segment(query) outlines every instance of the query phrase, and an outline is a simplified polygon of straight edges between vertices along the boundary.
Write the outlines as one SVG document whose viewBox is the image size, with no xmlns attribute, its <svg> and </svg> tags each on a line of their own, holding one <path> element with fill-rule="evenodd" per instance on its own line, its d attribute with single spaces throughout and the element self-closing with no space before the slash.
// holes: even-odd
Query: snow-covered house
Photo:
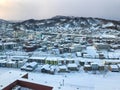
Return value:
<svg viewBox="0 0 120 90">
<path fill-rule="evenodd" d="M 15 62 L 16 66 L 16 68 L 20 68 L 22 66 L 27 62 L 28 56 L 11 56 L 11 57 L 10 61 Z"/>
<path fill-rule="evenodd" d="M 114 43 L 117 37 L 114 35 L 108 35 L 104 34 L 100 36 L 100 37 L 104 43 L 105 42 L 109 44 L 112 43 Z"/>
<path fill-rule="evenodd" d="M 69 72 L 69 71 L 66 65 L 61 65 L 63 66 L 58 66 L 58 70 L 57 68 L 58 72 Z"/>
<path fill-rule="evenodd" d="M 68 69 L 69 70 L 74 71 L 78 71 L 79 69 L 80 68 L 76 65 L 78 64 L 72 63 L 67 65 Z"/>
<path fill-rule="evenodd" d="M 48 64 L 44 65 L 41 67 L 41 72 L 44 73 L 54 74 L 55 73 L 55 69 L 57 69 L 53 66 L 51 66 Z"/>
<path fill-rule="evenodd" d="M 25 65 L 21 67 L 21 70 L 32 71 L 37 67 L 38 63 L 36 62 L 29 62 L 31 63 L 26 63 Z"/>
<path fill-rule="evenodd" d="M 26 52 L 30 52 L 35 50 L 36 48 L 37 50 L 37 46 L 34 44 L 32 44 L 26 45 L 24 43 L 23 48 Z"/>
<path fill-rule="evenodd" d="M 45 60 L 46 65 L 47 64 L 56 65 L 58 64 L 58 60 L 57 57 L 47 57 Z"/>
<path fill-rule="evenodd" d="M 39 64 L 45 64 L 45 62 L 46 56 L 39 57 L 35 56 L 33 56 L 29 58 L 28 61 L 29 62 L 37 62 Z"/>
<path fill-rule="evenodd" d="M 0 43 L 0 50 L 11 49 L 13 49 L 18 46 L 18 44 L 14 42 L 7 42 L 3 43 L 4 42 Z"/>
<path fill-rule="evenodd" d="M 65 58 L 59 57 L 58 58 L 58 65 L 65 65 L 66 63 Z"/>
<path fill-rule="evenodd" d="M 105 60 L 105 65 L 113 65 L 120 64 L 120 60 Z"/>
<path fill-rule="evenodd" d="M 69 46 L 70 50 L 71 54 L 73 52 L 79 52 L 83 49 L 82 48 L 80 44 L 73 44 L 70 48 Z"/>
<path fill-rule="evenodd" d="M 11 68 L 17 68 L 17 66 L 16 62 L 12 61 L 7 61 L 6 66 L 6 67 Z"/>
<path fill-rule="evenodd" d="M 109 50 L 110 49 L 110 45 L 106 43 L 94 43 L 94 47 L 95 46 L 97 50 Z"/>
<path fill-rule="evenodd" d="M 6 59 L 2 59 L 4 60 L 0 60 L 0 67 L 6 67 L 7 61 Z"/>
<path fill-rule="evenodd" d="M 117 65 L 109 65 L 109 70 L 113 72 L 119 72 L 119 69 Z"/>
</svg>

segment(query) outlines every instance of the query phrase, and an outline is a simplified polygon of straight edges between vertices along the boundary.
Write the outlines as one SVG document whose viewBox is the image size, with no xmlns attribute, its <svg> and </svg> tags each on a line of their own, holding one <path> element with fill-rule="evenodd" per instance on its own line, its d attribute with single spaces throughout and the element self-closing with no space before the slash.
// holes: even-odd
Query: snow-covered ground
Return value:
<svg viewBox="0 0 120 90">
<path fill-rule="evenodd" d="M 98 72 L 95 74 L 92 73 L 94 72 L 84 72 L 82 68 L 81 67 L 79 71 L 72 71 L 69 73 L 55 73 L 55 75 L 48 74 L 42 73 L 40 71 L 40 67 L 38 67 L 35 71 L 31 72 L 28 72 L 29 74 L 29 80 L 32 80 L 34 82 L 38 82 L 39 84 L 48 85 L 53 87 L 53 90 L 120 90 L 120 84 L 119 86 L 120 80 L 120 72 L 112 72 L 108 71 L 107 73 L 100 72 L 96 71 Z M 85 58 L 79 57 L 78 59 L 75 54 L 76 53 L 66 53 L 59 56 L 60 57 L 64 56 L 65 58 L 71 56 L 71 58 L 83 60 L 83 61 L 92 60 L 99 63 L 105 61 L 103 60 L 108 60 L 110 59 L 99 60 L 101 59 Z M 27 56 L 27 58 L 29 53 L 28 53 L 21 51 L 11 51 L 5 52 L 5 55 L 12 56 Z M 55 57 L 57 55 L 52 54 L 49 52 L 44 52 L 36 51 L 32 53 L 31 52 L 32 56 L 42 56 L 46 57 L 51 56 Z M 112 56 L 116 57 L 120 57 L 120 50 L 115 50 L 114 52 L 100 51 L 105 54 L 106 58 L 108 55 L 112 57 Z M 20 69 L 10 68 L 4 68 L 0 67 L 0 76 L 4 73 L 10 70 L 15 70 L 21 72 L 25 72 L 27 71 L 21 71 Z M 90 55 L 94 57 L 94 56 L 96 53 L 96 49 L 93 47 L 87 47 L 87 48 L 86 52 Z M 0 54 L 3 55 L 3 53 Z"/>
<path fill-rule="evenodd" d="M 78 72 L 62 73 L 57 73 L 54 75 L 46 74 L 42 73 L 39 71 L 32 72 L 28 72 L 29 74 L 29 80 L 34 82 L 38 82 L 39 84 L 50 85 L 48 86 L 53 86 L 53 90 L 120 90 L 120 84 L 119 86 L 120 80 L 120 73 L 118 72 L 109 72 L 106 74 L 102 74 L 104 73 L 97 72 L 97 74 L 93 74 L 92 72 L 87 73 L 81 70 Z M 0 68 L 0 75 L 1 75 L 6 72 L 10 70 L 13 70 L 21 72 L 25 72 L 26 71 L 22 71 L 18 69 L 8 68 Z"/>
</svg>

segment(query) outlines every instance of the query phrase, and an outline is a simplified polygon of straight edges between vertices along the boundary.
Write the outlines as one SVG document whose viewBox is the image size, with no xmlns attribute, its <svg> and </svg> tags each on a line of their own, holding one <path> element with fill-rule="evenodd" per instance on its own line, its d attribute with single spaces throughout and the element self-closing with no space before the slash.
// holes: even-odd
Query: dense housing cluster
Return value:
<svg viewBox="0 0 120 90">
<path fill-rule="evenodd" d="M 57 16 L 50 19 L 40 20 L 34 20 L 32 19 L 21 22 L 11 22 L 0 20 L 0 64 L 1 70 L 7 69 L 15 69 L 21 72 L 27 72 L 32 75 L 30 78 L 33 81 L 26 80 L 22 78 L 19 78 L 14 77 L 15 72 L 8 72 L 11 77 L 10 81 L 12 81 L 8 87 L 6 88 L 11 88 L 11 84 L 12 83 L 12 89 L 15 90 L 24 89 L 31 90 L 30 87 L 34 90 L 48 90 L 52 90 L 52 86 L 46 89 L 35 83 L 33 83 L 35 80 L 41 83 L 41 79 L 45 84 L 51 83 L 54 87 L 54 90 L 81 90 L 110 90 L 109 86 L 112 86 L 107 82 L 105 87 L 102 89 L 95 89 L 98 88 L 103 88 L 104 85 L 100 83 L 103 82 L 107 79 L 103 79 L 108 71 L 115 72 L 120 72 L 120 31 L 119 33 L 120 27 L 120 23 L 116 21 L 100 19 L 91 18 L 75 17 L 65 17 Z M 0 88 L 4 89 L 2 82 L 4 78 L 0 80 Z M 93 74 L 99 74 L 99 79 L 95 77 Z M 87 81 L 92 79 L 95 85 L 91 85 L 92 82 Z M 97 80 L 98 86 L 95 86 Z M 92 76 L 88 73 L 93 73 Z M 114 89 L 117 89 L 115 84 Z M 91 79 L 88 78 L 87 73 Z M 83 80 L 83 74 L 85 78 Z M 8 79 L 5 83 L 8 83 Z M 109 73 L 112 74 L 117 74 L 115 73 Z M 14 83 L 14 78 L 16 79 Z M 100 77 L 103 75 L 103 78 Z M 100 84 L 98 84 L 99 80 Z M 13 88 L 13 84 L 15 84 L 14 86 Z M 107 87 L 108 89 L 104 89 Z M 111 79 L 111 77 L 106 78 L 109 78 Z M 3 90 L 9 90 L 5 89 Z"/>
<path fill-rule="evenodd" d="M 15 38 L 11 39 L 7 38 L 1 38 L 0 46 L 1 54 L 0 67 L 16 68 L 20 68 L 21 70 L 32 71 L 36 69 L 37 68 L 39 68 L 39 71 L 46 73 L 49 73 L 54 74 L 57 72 L 63 72 L 78 71 L 83 68 L 83 70 L 88 71 L 96 70 L 101 71 L 105 71 L 106 67 L 108 70 L 115 71 L 119 71 L 120 56 L 119 52 L 120 46 L 120 39 L 118 36 L 110 35 L 93 35 L 95 36 L 87 35 L 70 34 L 66 33 L 65 34 L 59 33 L 51 33 L 39 32 L 39 34 L 37 37 L 36 33 L 38 34 L 36 31 L 35 34 L 31 33 L 28 39 L 22 39 L 22 38 L 18 40 Z M 118 70 L 113 70 L 112 68 L 114 64 L 114 67 L 118 68 Z"/>
</svg>

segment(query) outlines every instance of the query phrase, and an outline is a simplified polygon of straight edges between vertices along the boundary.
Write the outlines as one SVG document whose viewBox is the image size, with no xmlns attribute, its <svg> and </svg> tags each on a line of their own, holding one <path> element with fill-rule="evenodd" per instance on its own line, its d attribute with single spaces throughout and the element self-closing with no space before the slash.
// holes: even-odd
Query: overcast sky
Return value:
<svg viewBox="0 0 120 90">
<path fill-rule="evenodd" d="M 43 19 L 52 17 L 58 15 L 71 16 L 88 17 L 97 17 L 109 19 L 120 20 L 120 0 L 0 0 L 0 18 L 8 20 L 19 20 L 32 19 L 30 18 L 37 19 Z"/>
</svg>

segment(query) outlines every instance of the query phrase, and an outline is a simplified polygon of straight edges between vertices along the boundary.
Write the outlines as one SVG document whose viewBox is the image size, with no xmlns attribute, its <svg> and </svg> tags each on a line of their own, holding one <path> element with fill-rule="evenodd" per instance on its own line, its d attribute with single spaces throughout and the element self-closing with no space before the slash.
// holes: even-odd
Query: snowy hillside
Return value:
<svg viewBox="0 0 120 90">
<path fill-rule="evenodd" d="M 88 34 L 92 32 L 94 30 L 96 30 L 98 32 L 110 32 L 108 31 L 113 32 L 119 32 L 120 30 L 120 21 L 109 20 L 97 18 L 87 17 L 89 18 L 83 17 L 77 17 L 61 16 L 56 16 L 54 17 L 49 19 L 37 20 L 32 19 L 26 20 L 22 22 L 21 21 L 19 22 L 13 22 L 7 21 L 0 19 L 0 31 L 11 30 L 27 30 L 44 31 L 48 31 L 61 32 L 61 30 L 70 31 L 71 33 L 71 31 L 75 33 L 79 32 L 83 34 Z"/>
</svg>

